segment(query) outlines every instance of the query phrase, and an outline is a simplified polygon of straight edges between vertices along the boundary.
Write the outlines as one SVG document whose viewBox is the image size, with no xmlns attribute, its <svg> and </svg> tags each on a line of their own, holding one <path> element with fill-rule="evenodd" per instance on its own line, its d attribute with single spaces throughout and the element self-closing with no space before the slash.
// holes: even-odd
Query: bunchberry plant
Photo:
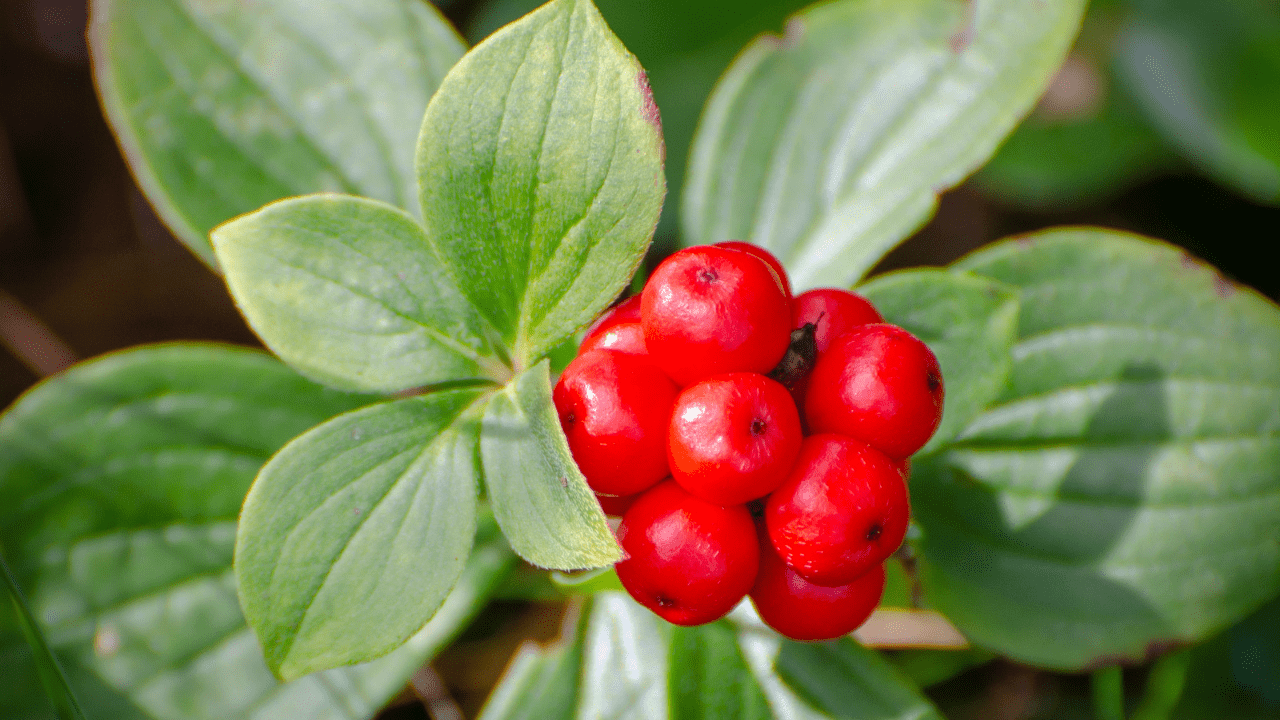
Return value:
<svg viewBox="0 0 1280 720">
<path fill-rule="evenodd" d="M 675 197 L 666 198 L 664 130 L 648 77 L 589 0 L 552 0 L 468 49 L 436 11 L 418 0 L 93 0 L 90 35 L 101 102 L 139 183 L 171 230 L 225 280 L 230 295 L 270 353 L 198 342 L 137 348 L 87 362 L 34 388 L 0 417 L 0 549 L 17 620 L 0 620 L 0 718 L 48 716 L 43 686 L 64 718 L 369 718 L 501 591 L 517 566 L 553 570 L 547 587 L 573 600 L 561 643 L 521 650 L 481 714 L 484 718 L 941 717 L 920 688 L 994 655 L 1053 671 L 1095 671 L 1099 708 L 1124 708 L 1119 666 L 1155 661 L 1146 709 L 1170 705 L 1204 642 L 1280 595 L 1280 362 L 1280 310 L 1182 251 L 1152 239 L 1094 227 L 1059 228 L 994 243 L 946 267 L 866 274 L 936 209 L 938 194 L 978 170 L 1036 102 L 1065 56 L 1084 16 L 1084 0 L 834 0 L 805 8 L 744 47 L 710 92 Z M 644 259 L 666 203 L 684 245 L 645 277 Z M 871 632 L 879 612 L 948 631 L 910 639 Z M 951 648 L 888 655 L 844 635 L 868 641 Z"/>
</svg>

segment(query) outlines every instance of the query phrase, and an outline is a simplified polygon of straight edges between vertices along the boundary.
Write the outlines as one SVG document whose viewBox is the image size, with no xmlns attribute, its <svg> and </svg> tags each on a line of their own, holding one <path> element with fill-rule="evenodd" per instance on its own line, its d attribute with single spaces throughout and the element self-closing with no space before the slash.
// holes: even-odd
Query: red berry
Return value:
<svg viewBox="0 0 1280 720">
<path fill-rule="evenodd" d="M 714 375 L 737 371 L 767 373 L 779 362 L 788 347 L 791 317 L 788 297 L 767 264 L 754 255 L 722 247 L 704 246 L 685 249 L 667 258 L 654 272 L 642 294 L 642 321 L 647 348 L 655 363 L 683 386 Z"/>
<path fill-rule="evenodd" d="M 942 415 L 944 390 L 938 360 L 925 344 L 902 328 L 886 324 L 873 324 L 855 327 L 820 354 L 808 380 L 803 409 L 808 427 L 812 433 L 835 432 L 866 442 L 894 459 L 910 456 L 924 446 L 939 425 Z"/>
<path fill-rule="evenodd" d="M 628 354 L 647 355 L 642 326 L 639 322 L 628 322 L 615 324 L 584 339 L 579 349 L 580 354 L 596 350 L 611 350 Z"/>
<path fill-rule="evenodd" d="M 779 383 L 756 373 L 730 373 L 712 377 L 685 388 L 677 398 L 673 409 L 668 442 L 670 465 L 674 478 L 687 491 L 705 500 L 723 505 L 741 504 L 772 492 L 786 478 L 801 444 L 801 431 L 798 413 L 788 391 Z"/>
<path fill-rule="evenodd" d="M 786 270 L 776 256 L 763 247 L 742 241 L 725 241 L 715 244 L 715 246 L 737 250 L 751 254 L 766 262 L 774 272 L 787 295 L 790 296 L 792 290 Z"/>
<path fill-rule="evenodd" d="M 686 492 L 674 481 L 665 481 L 643 494 L 625 514 L 617 533 L 618 539 L 627 556 L 614 566 L 620 581 L 634 599 L 668 621 L 680 625 L 695 625 L 714 621 L 729 612 L 749 591 L 756 578 L 759 560 L 759 546 L 753 521 L 744 505 L 725 507 L 706 502 Z"/>
<path fill-rule="evenodd" d="M 620 517 L 631 507 L 638 498 L 639 494 L 620 496 L 603 495 L 597 494 L 596 497 L 604 513 L 609 516 Z"/>
<path fill-rule="evenodd" d="M 583 345 L 594 336 L 599 335 L 617 324 L 640 322 L 640 295 L 633 295 L 614 306 L 605 310 L 592 324 L 584 334 Z"/>
<path fill-rule="evenodd" d="M 883 593 L 886 575 L 883 563 L 877 565 L 847 584 L 834 587 L 819 586 L 807 581 L 783 562 L 765 538 L 761 545 L 760 566 L 756 581 L 750 593 L 754 605 L 762 620 L 776 631 L 794 640 L 810 641 L 834 639 L 852 632 L 866 620 L 878 605 Z"/>
<path fill-rule="evenodd" d="M 807 291 L 794 298 L 792 304 L 792 328 L 799 328 L 808 323 L 815 323 L 814 339 L 819 353 L 827 349 L 833 341 L 857 326 L 872 323 L 883 323 L 884 319 L 871 303 L 861 296 L 846 290 L 835 288 L 820 288 Z"/>
<path fill-rule="evenodd" d="M 909 480 L 911 467 L 911 462 L 909 458 L 905 458 L 895 461 L 895 466 L 898 470 L 904 481 L 905 482 Z"/>
<path fill-rule="evenodd" d="M 771 543 L 787 564 L 813 583 L 832 587 L 848 583 L 891 555 L 902 544 L 908 524 L 909 504 L 906 485 L 895 463 L 880 452 L 859 441 L 833 434 L 820 434 L 805 438 L 794 466 L 786 481 L 766 501 L 765 518 Z"/>
<path fill-rule="evenodd" d="M 566 368 L 553 390 L 553 400 L 575 461 L 594 491 L 611 495 L 626 495 L 636 493 L 653 485 L 669 474 L 665 446 L 671 411 L 678 387 L 644 356 L 598 350 L 577 356 Z"/>
</svg>

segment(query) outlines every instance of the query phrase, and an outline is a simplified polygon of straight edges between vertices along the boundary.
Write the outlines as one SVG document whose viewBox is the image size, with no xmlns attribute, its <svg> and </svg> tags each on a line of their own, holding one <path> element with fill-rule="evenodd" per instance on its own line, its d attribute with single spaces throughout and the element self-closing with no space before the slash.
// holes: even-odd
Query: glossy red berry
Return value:
<svg viewBox="0 0 1280 720">
<path fill-rule="evenodd" d="M 653 272 L 642 294 L 642 321 L 647 349 L 656 364 L 682 386 L 719 374 L 738 371 L 767 373 L 779 362 L 788 347 L 791 321 L 789 298 L 766 262 L 753 255 L 724 247 L 704 246 L 689 248 L 670 256 Z"/>
<path fill-rule="evenodd" d="M 611 495 L 629 495 L 650 487 L 669 474 L 665 448 L 671 410 L 678 392 L 678 387 L 644 356 L 598 350 L 580 355 L 567 366 L 553 390 L 553 400 L 575 461 L 594 491 Z"/>
<path fill-rule="evenodd" d="M 639 494 L 620 496 L 603 495 L 597 494 L 596 496 L 603 512 L 608 516 L 621 517 L 634 503 L 638 499 Z"/>
<path fill-rule="evenodd" d="M 583 339 L 583 346 L 594 336 L 603 333 L 615 325 L 626 323 L 640 323 L 640 295 L 634 295 L 608 309 L 595 320 L 585 333 Z"/>
<path fill-rule="evenodd" d="M 584 339 L 579 349 L 579 354 L 597 350 L 611 350 L 630 354 L 647 355 L 642 326 L 639 322 L 616 323 Z"/>
<path fill-rule="evenodd" d="M 809 431 L 815 433 L 834 432 L 864 441 L 894 459 L 906 458 L 923 447 L 939 425 L 942 416 L 944 391 L 941 372 L 936 358 L 925 344 L 901 327 L 885 324 L 873 324 L 855 327 L 820 354 L 808 380 L 804 398 L 804 411 Z"/>
<path fill-rule="evenodd" d="M 872 323 L 884 323 L 883 318 L 870 302 L 858 294 L 838 288 L 821 288 L 806 291 L 792 300 L 793 328 L 799 328 L 808 323 L 815 324 L 814 339 L 819 353 L 827 349 L 833 340 L 842 336 L 855 327 Z"/>
<path fill-rule="evenodd" d="M 717 247 L 723 247 L 741 251 L 755 256 L 766 262 L 774 272 L 787 295 L 790 296 L 792 290 L 786 270 L 776 256 L 763 247 L 742 241 L 726 241 L 714 244 Z"/>
<path fill-rule="evenodd" d="M 643 494 L 625 514 L 617 532 L 618 539 L 627 556 L 614 566 L 620 581 L 634 599 L 668 621 L 680 625 L 695 625 L 713 621 L 728 613 L 751 589 L 758 571 L 759 547 L 753 520 L 744 505 L 726 507 L 707 502 L 687 493 L 675 481 L 665 481 Z"/>
<path fill-rule="evenodd" d="M 760 566 L 756 581 L 750 593 L 753 604 L 764 623 L 791 639 L 806 641 L 828 640 L 846 635 L 862 625 L 878 605 L 884 590 L 886 574 L 883 563 L 876 565 L 850 583 L 834 587 L 819 586 L 808 581 L 785 564 L 769 544 L 766 538 L 761 547 Z"/>
<path fill-rule="evenodd" d="M 764 513 L 770 541 L 785 563 L 815 584 L 834 586 L 848 583 L 889 557 L 904 540 L 909 518 L 909 505 L 906 485 L 895 463 L 880 452 L 859 441 L 833 434 L 820 434 L 805 438 L 794 466 L 786 481 L 768 497 Z"/>
<path fill-rule="evenodd" d="M 723 505 L 741 504 L 769 493 L 784 481 L 800 448 L 801 432 L 798 412 L 787 389 L 775 381 L 755 373 L 729 373 L 698 382 L 684 389 L 677 398 L 673 409 L 668 444 L 670 467 L 675 480 L 689 492 L 705 500 Z"/>
</svg>

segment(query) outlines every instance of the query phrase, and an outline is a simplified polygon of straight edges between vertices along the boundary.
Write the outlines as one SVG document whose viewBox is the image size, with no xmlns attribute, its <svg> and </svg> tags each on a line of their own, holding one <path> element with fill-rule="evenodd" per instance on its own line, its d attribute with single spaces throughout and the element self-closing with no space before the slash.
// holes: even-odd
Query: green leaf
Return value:
<svg viewBox="0 0 1280 720">
<path fill-rule="evenodd" d="M 679 198 L 690 146 L 701 109 L 719 77 L 744 45 L 759 33 L 781 26 L 786 16 L 808 4 L 807 0 L 649 0 L 642 3 L 631 0 L 597 0 L 596 6 L 627 49 L 636 55 L 648 75 L 656 104 L 660 108 L 665 146 L 665 167 L 669 194 Z M 464 31 L 474 43 L 541 4 L 538 0 L 489 0 L 479 5 Z M 670 237 L 677 229 L 678 202 L 665 205 L 657 231 L 657 244 Z"/>
<path fill-rule="evenodd" d="M 584 638 L 582 681 L 577 717 L 607 720 L 627 718 L 663 719 L 668 714 L 668 650 L 670 625 L 623 593 L 601 593 L 593 599 Z"/>
<path fill-rule="evenodd" d="M 262 463 L 288 439 L 330 416 L 372 401 L 370 397 L 331 392 L 305 380 L 262 352 L 213 345 L 168 345 L 131 350 L 84 363 L 36 387 L 0 418 L 0 540 L 80 700 L 97 717 L 232 720 L 242 718 L 368 718 L 402 687 L 406 678 L 462 628 L 510 566 L 513 557 L 492 528 L 482 532 L 467 569 L 433 620 L 399 650 L 373 663 L 316 674 L 289 684 L 278 683 L 267 668 L 260 647 L 240 615 L 231 563 L 235 523 L 246 490 Z M 6 647 L 0 653 L 0 687 L 22 673 L 23 658 Z M 40 708 L 8 707 L 26 697 L 6 694 L 0 717 L 43 718 Z"/>
<path fill-rule="evenodd" d="M 1280 707 L 1280 627 L 1280 600 L 1273 600 L 1252 615 L 1222 634 L 1203 644 L 1190 649 L 1190 666 L 1185 672 L 1181 688 L 1152 688 L 1148 693 L 1156 692 L 1158 701 L 1163 690 L 1179 690 L 1176 708 L 1170 717 L 1180 720 L 1274 720 Z M 1169 684 L 1175 684 L 1179 679 L 1175 676 Z"/>
<path fill-rule="evenodd" d="M 260 0 L 250 3 L 197 0 L 92 0 L 89 35 L 95 78 L 104 109 L 140 186 L 172 231 L 210 266 L 215 263 L 207 232 L 221 222 L 283 197 L 321 191 L 338 191 L 375 197 L 416 212 L 413 146 L 427 100 L 465 48 L 453 30 L 430 4 L 416 0 L 330 0 L 321 11 L 305 0 Z"/>
<path fill-rule="evenodd" d="M 913 684 L 875 651 L 845 638 L 825 643 L 802 643 L 783 641 L 776 660 L 776 670 L 786 683 L 815 707 L 832 717 L 865 720 L 942 720 L 941 715 Z"/>
<path fill-rule="evenodd" d="M 462 289 L 513 350 L 517 367 L 529 367 L 605 307 L 627 283 L 640 262 L 659 215 L 665 190 L 660 123 L 642 69 L 606 26 L 590 0 L 556 0 L 499 31 L 466 55 L 450 72 L 427 108 L 417 152 L 418 179 L 428 236 L 456 276 Z"/>
<path fill-rule="evenodd" d="M 1186 158 L 1212 176 L 1259 202 L 1280 203 L 1280 138 L 1274 130 L 1280 122 L 1280 111 L 1272 100 L 1280 94 L 1280 10 L 1274 3 L 1238 0 L 1205 3 L 1198 0 L 1134 0 L 1137 10 L 1119 36 L 1116 50 L 1118 74 L 1146 112 L 1153 124 Z"/>
<path fill-rule="evenodd" d="M 384 656 L 416 632 L 437 610 L 464 567 L 476 529 L 476 418 L 467 412 L 481 394 L 475 389 L 440 392 L 367 407 L 332 419 L 290 442 L 263 467 L 246 498 L 237 535 L 235 564 L 242 608 L 262 644 L 269 666 L 284 679 L 294 679 L 312 672 Z"/>
<path fill-rule="evenodd" d="M 900 672 L 918 686 L 925 688 L 941 683 L 954 677 L 967 670 L 987 663 L 995 659 L 996 655 L 986 650 L 974 648 L 959 650 L 909 649 L 895 651 L 886 657 Z"/>
<path fill-rule="evenodd" d="M 620 560 L 621 551 L 608 527 L 603 512 L 573 460 L 551 400 L 551 384 L 546 360 L 516 377 L 502 392 L 495 394 L 484 415 L 480 444 L 486 486 L 496 519 L 517 554 L 537 566 L 567 570 L 602 567 Z"/>
<path fill-rule="evenodd" d="M 723 621 L 696 628 L 673 627 L 672 633 L 669 669 L 671 716 L 674 720 L 769 720 L 773 718 L 761 689 L 749 672 L 738 644 L 736 630 Z"/>
<path fill-rule="evenodd" d="M 328 391 L 300 377 L 263 352 L 210 344 L 174 344 L 149 346 L 109 355 L 80 365 L 35 387 L 0 417 L 0 543 L 25 587 L 28 572 L 47 549 L 99 533 L 133 527 L 155 527 L 178 521 L 234 520 L 255 473 L 266 459 L 293 436 L 324 419 L 374 400 L 370 397 Z"/>
<path fill-rule="evenodd" d="M 721 80 L 707 105 L 693 147 L 683 201 L 683 223 L 687 241 L 700 244 L 738 238 L 763 245 L 784 260 L 796 289 L 854 281 L 934 212 L 938 193 L 955 184 L 981 165 L 1039 96 L 1063 58 L 1079 26 L 1085 2 L 1076 0 L 1028 4 L 1019 0 L 845 0 L 816 5 L 790 19 L 784 37 L 763 36 L 746 48 Z"/>
<path fill-rule="evenodd" d="M 1021 307 L 1011 380 L 1000 402 L 977 418 L 941 453 L 912 467 L 912 507 L 923 530 L 920 565 L 928 600 L 976 643 L 1027 663 L 1071 670 L 1142 659 L 1169 643 L 1199 640 L 1243 616 L 1280 591 L 1280 348 L 1280 310 L 1252 290 L 1241 288 L 1178 249 L 1119 232 L 1070 227 L 1001 243 L 961 261 L 959 267 L 1020 288 Z"/>
<path fill-rule="evenodd" d="M 549 720 L 572 717 L 576 702 L 582 659 L 581 634 L 568 641 L 544 649 L 529 641 L 522 645 L 482 710 L 479 720 Z"/>
<path fill-rule="evenodd" d="M 16 580 L 4 559 L 0 556 L 0 569 L 21 630 L 31 651 L 39 679 L 47 697 L 60 720 L 83 720 L 84 716 L 77 699 L 70 687 L 59 662 L 50 649 L 44 635 L 30 609 Z"/>
<path fill-rule="evenodd" d="M 456 288 L 427 243 L 421 226 L 408 214 L 380 202 L 350 196 L 314 195 L 281 201 L 218 227 L 211 236 L 234 300 L 254 330 L 275 353 L 301 373 L 334 387 L 385 392 L 499 372 L 480 319 Z"/>
<path fill-rule="evenodd" d="M 1074 208 L 1108 199 L 1140 181 L 1174 165 L 1176 157 L 1123 91 L 1111 87 L 1101 108 L 1088 117 L 1042 118 L 1033 115 L 1022 123 L 973 179 L 979 188 L 1003 202 L 1035 210 L 1050 211 Z"/>
<path fill-rule="evenodd" d="M 874 303 L 887 321 L 907 329 L 928 344 L 937 357 L 943 374 L 945 394 L 943 419 L 937 431 L 920 453 L 929 453 L 944 445 L 1003 391 L 1013 365 L 1010 350 L 1018 332 L 1018 290 L 998 282 L 970 274 L 933 270 L 910 270 L 879 276 L 857 290 Z"/>
<path fill-rule="evenodd" d="M 571 608 L 571 612 L 585 612 L 585 620 L 571 620 L 573 627 L 559 643 L 544 650 L 525 645 L 517 655 L 481 713 L 482 720 L 515 720 L 525 718 L 592 718 L 598 720 L 621 720 L 625 718 L 667 719 L 668 625 L 621 592 L 604 592 L 590 598 L 585 609 Z"/>
</svg>

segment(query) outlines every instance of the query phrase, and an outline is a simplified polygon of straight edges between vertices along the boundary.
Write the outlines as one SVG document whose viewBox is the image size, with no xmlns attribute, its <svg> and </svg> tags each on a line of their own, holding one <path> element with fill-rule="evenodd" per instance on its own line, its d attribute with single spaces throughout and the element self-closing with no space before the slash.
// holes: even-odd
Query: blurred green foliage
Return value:
<svg viewBox="0 0 1280 720">
<path fill-rule="evenodd" d="M 1280 30 L 1280 3 L 1269 0 L 1098 0 L 1093 3 L 1069 63 L 1039 107 L 976 178 L 983 190 L 1012 204 L 1035 209 L 1062 209 L 1102 200 L 1160 171 L 1196 171 L 1259 203 L 1280 204 Z"/>
</svg>

